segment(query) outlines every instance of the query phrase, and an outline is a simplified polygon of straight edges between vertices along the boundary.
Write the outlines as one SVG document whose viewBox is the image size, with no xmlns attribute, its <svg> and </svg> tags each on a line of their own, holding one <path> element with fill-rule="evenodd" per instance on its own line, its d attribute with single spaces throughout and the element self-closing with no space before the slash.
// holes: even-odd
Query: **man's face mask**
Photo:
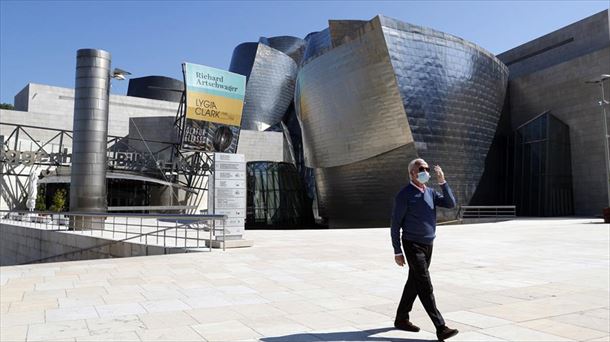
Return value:
<svg viewBox="0 0 610 342">
<path fill-rule="evenodd" d="M 421 183 L 424 184 L 429 181 L 430 177 L 430 175 L 425 171 L 421 172 L 419 172 L 417 176 L 417 180 Z"/>
<path fill-rule="evenodd" d="M 419 168 L 419 172 L 417 176 L 417 180 L 421 183 L 424 184 L 429 181 L 430 177 L 429 172 L 430 171 L 429 167 L 420 166 Z"/>
</svg>

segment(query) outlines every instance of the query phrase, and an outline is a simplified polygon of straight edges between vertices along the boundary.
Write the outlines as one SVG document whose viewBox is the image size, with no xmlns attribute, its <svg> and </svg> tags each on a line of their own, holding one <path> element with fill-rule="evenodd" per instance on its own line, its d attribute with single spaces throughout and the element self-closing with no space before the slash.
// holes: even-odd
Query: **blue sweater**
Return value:
<svg viewBox="0 0 610 342">
<path fill-rule="evenodd" d="M 435 237 L 436 225 L 436 206 L 451 208 L 455 207 L 456 201 L 448 184 L 441 184 L 442 194 L 427 186 L 423 193 L 409 182 L 396 196 L 392 213 L 391 224 L 391 233 L 392 243 L 395 254 L 402 254 L 400 236 L 400 230 L 402 227 L 402 237 L 403 239 L 425 244 L 431 245 Z"/>
</svg>

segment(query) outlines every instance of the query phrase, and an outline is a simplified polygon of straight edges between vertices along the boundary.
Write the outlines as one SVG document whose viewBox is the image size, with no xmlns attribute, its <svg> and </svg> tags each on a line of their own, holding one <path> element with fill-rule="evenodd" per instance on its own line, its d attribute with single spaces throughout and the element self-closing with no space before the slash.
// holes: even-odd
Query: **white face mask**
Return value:
<svg viewBox="0 0 610 342">
<path fill-rule="evenodd" d="M 425 171 L 421 171 L 423 172 L 419 172 L 417 176 L 417 180 L 421 183 L 424 184 L 429 181 L 430 177 L 429 173 Z"/>
</svg>

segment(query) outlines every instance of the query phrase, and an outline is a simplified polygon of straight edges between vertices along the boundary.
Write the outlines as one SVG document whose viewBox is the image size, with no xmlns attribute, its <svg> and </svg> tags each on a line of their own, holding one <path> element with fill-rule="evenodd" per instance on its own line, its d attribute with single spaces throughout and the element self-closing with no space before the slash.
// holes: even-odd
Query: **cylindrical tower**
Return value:
<svg viewBox="0 0 610 342">
<path fill-rule="evenodd" d="M 83 212 L 107 212 L 107 204 L 106 175 L 107 159 L 107 145 L 109 102 L 109 91 L 111 60 L 111 56 L 109 52 L 97 49 L 79 49 L 77 53 L 73 131 L 73 144 L 70 193 L 70 211 Z"/>
</svg>

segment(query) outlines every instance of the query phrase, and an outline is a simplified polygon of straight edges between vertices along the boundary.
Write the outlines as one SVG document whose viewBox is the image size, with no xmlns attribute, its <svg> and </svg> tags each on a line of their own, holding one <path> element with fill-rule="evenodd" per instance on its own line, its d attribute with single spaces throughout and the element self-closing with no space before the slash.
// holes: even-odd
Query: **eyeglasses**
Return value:
<svg viewBox="0 0 610 342">
<path fill-rule="evenodd" d="M 423 171 L 430 172 L 430 168 L 429 167 L 425 167 L 421 166 L 419 168 L 419 172 L 425 172 Z"/>
</svg>

